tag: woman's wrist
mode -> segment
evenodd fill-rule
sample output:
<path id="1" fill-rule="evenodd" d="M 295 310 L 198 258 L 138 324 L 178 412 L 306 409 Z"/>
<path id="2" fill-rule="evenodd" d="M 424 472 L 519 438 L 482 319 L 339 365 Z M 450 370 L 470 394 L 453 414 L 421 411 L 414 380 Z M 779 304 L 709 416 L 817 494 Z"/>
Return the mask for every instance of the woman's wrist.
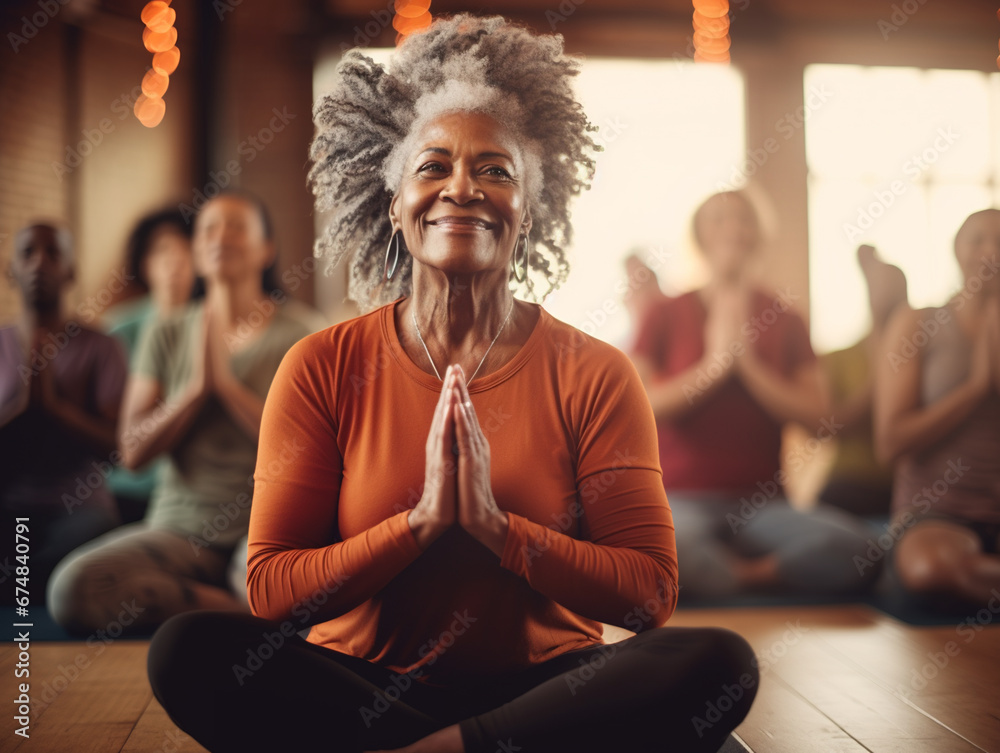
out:
<path id="1" fill-rule="evenodd" d="M 468 533 L 498 556 L 502 556 L 504 550 L 509 529 L 509 518 L 506 512 L 498 509 L 491 514 L 485 515 L 469 522 L 465 527 Z"/>
<path id="2" fill-rule="evenodd" d="M 410 510 L 407 517 L 407 522 L 414 537 L 421 549 L 425 549 L 444 532 L 445 527 L 438 522 L 432 521 L 421 509 L 418 504 L 418 506 Z"/>

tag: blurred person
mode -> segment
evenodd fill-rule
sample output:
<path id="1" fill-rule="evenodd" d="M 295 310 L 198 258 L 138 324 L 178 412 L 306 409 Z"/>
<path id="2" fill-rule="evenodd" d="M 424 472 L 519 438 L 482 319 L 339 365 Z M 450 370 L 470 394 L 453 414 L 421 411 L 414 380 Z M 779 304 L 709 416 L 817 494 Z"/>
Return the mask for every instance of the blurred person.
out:
<path id="1" fill-rule="evenodd" d="M 134 356 L 142 332 L 154 322 L 178 313 L 188 302 L 197 288 L 191 244 L 191 226 L 178 209 L 166 209 L 147 215 L 140 220 L 132 231 L 127 243 L 127 270 L 144 293 L 140 300 L 127 303 L 127 312 L 119 312 L 107 331 L 122 342 L 130 358 Z M 114 495 L 124 524 L 142 519 L 163 462 L 154 460 L 143 471 L 132 471 L 118 465 L 108 477 L 108 484 Z"/>
<path id="2" fill-rule="evenodd" d="M 23 296 L 23 313 L 16 325 L 0 329 L 0 500 L 5 518 L 28 517 L 30 542 L 30 591 L 35 601 L 42 602 L 48 577 L 58 561 L 75 548 L 119 524 L 118 512 L 104 479 L 113 464 L 115 433 L 126 376 L 125 358 L 118 342 L 65 316 L 64 293 L 74 280 L 75 266 L 70 236 L 66 231 L 45 223 L 35 223 L 16 232 L 8 275 Z"/>
<path id="3" fill-rule="evenodd" d="M 878 374 L 875 416 L 876 446 L 881 458 L 896 467 L 893 501 L 893 529 L 899 539 L 894 549 L 896 570 L 904 588 L 934 606 L 983 606 L 997 597 L 1000 586 L 1000 340 L 1000 209 L 992 208 L 970 214 L 956 234 L 953 250 L 963 277 L 963 289 L 940 308 L 902 309 L 890 320 Z"/>
<path id="4" fill-rule="evenodd" d="M 335 211 L 320 247 L 332 259 L 350 258 L 351 296 L 373 311 L 307 338 L 290 351 L 266 400 L 251 526 L 248 588 L 255 616 L 207 612 L 179 615 L 161 627 L 149 647 L 149 677 L 156 696 L 176 724 L 212 751 L 315 749 L 492 753 L 500 740 L 531 751 L 716 750 L 750 706 L 758 678 L 749 646 L 729 630 L 664 627 L 676 600 L 676 563 L 670 513 L 657 466 L 655 425 L 640 381 L 623 353 L 553 318 L 538 304 L 514 299 L 514 289 L 545 294 L 568 274 L 569 200 L 583 188 L 595 145 L 570 83 L 577 67 L 555 35 L 538 36 L 503 20 L 462 15 L 436 22 L 402 42 L 388 70 L 355 51 L 344 56 L 337 89 L 317 102 L 311 178 L 318 205 Z M 696 723 L 724 686 L 735 684 L 724 714 Z M 602 620 L 639 631 L 626 641 L 604 644 Z M 276 643 L 264 662 L 254 660 L 264 634 Z M 286 441 L 303 447 L 290 463 L 280 462 Z M 294 633 L 311 624 L 308 640 Z"/>
<path id="5" fill-rule="evenodd" d="M 241 561 L 253 490 L 253 472 L 265 396 L 283 355 L 295 342 L 311 331 L 291 304 L 272 283 L 276 249 L 270 218 L 262 202 L 247 193 L 227 192 L 206 203 L 196 218 L 193 246 L 196 270 L 205 281 L 206 297 L 173 316 L 152 323 L 139 343 L 125 395 L 118 441 L 126 467 L 137 469 L 165 453 L 167 459 L 144 520 L 119 529 L 70 554 L 57 568 L 49 588 L 50 607 L 57 622 L 72 633 L 86 633 L 107 625 L 120 612 L 123 602 L 138 611 L 129 631 L 148 630 L 174 614 L 202 607 L 245 612 L 245 563 Z"/>
<path id="6" fill-rule="evenodd" d="M 756 286 L 750 272 L 762 242 L 758 213 L 742 192 L 725 192 L 711 196 L 696 210 L 692 223 L 693 236 L 712 274 L 706 287 L 664 300 L 649 312 L 638 339 L 633 358 L 645 384 L 656 417 L 664 485 L 675 516 L 682 595 L 691 598 L 725 598 L 748 589 L 815 595 L 852 593 L 867 587 L 874 573 L 859 574 L 852 557 L 864 554 L 866 529 L 849 514 L 821 505 L 804 512 L 791 507 L 784 494 L 785 473 L 780 464 L 782 429 L 793 422 L 822 437 L 837 431 L 830 417 L 823 379 L 803 321 L 792 309 L 792 298 L 787 292 L 775 297 Z"/>
<path id="7" fill-rule="evenodd" d="M 872 328 L 866 336 L 848 348 L 830 353 L 820 359 L 831 390 L 834 418 L 843 427 L 837 432 L 835 456 L 824 487 L 819 496 L 821 501 L 878 523 L 888 523 L 892 492 L 892 469 L 880 463 L 876 457 L 873 432 L 873 399 L 876 367 L 883 355 L 885 330 L 890 318 L 899 306 L 907 306 L 907 287 L 905 275 L 898 267 L 880 260 L 872 246 L 862 244 L 857 251 L 858 261 L 866 280 Z"/>

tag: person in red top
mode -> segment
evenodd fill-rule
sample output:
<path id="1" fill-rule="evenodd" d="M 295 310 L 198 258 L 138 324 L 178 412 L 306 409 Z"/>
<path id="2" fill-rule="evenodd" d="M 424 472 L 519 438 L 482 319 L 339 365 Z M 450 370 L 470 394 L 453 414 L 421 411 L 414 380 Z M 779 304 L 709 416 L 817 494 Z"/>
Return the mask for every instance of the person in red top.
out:
<path id="1" fill-rule="evenodd" d="M 500 19 L 459 15 L 405 40 L 388 72 L 356 52 L 345 56 L 339 86 L 317 104 L 312 181 L 321 203 L 335 197 L 332 231 L 319 245 L 335 259 L 353 247 L 352 294 L 376 310 L 303 339 L 285 357 L 265 402 L 249 536 L 248 595 L 255 616 L 200 612 L 172 619 L 153 637 L 148 666 L 153 690 L 175 723 L 212 751 L 314 749 L 345 751 L 490 751 L 716 750 L 748 711 L 759 680 L 752 652 L 743 639 L 724 629 L 663 628 L 676 603 L 677 571 L 672 520 L 658 465 L 653 417 L 638 376 L 624 354 L 554 319 L 539 305 L 513 298 L 518 283 L 527 293 L 559 283 L 568 269 L 561 243 L 568 237 L 568 200 L 584 186 L 578 172 L 591 169 L 589 126 L 568 85 L 576 64 L 562 55 L 561 39 L 535 36 Z M 633 630 L 636 636 L 606 645 L 602 622 Z"/>
<path id="2" fill-rule="evenodd" d="M 795 421 L 823 439 L 835 436 L 839 426 L 829 412 L 820 371 L 803 321 L 791 307 L 797 297 L 790 288 L 774 296 L 759 289 L 751 282 L 751 267 L 761 241 L 759 221 L 751 202 L 741 192 L 725 192 L 708 198 L 693 215 L 693 234 L 712 275 L 709 283 L 701 289 L 666 299 L 650 311 L 637 337 L 633 358 L 645 382 L 656 419 L 663 479 L 675 518 L 683 591 L 686 597 L 726 598 L 746 589 L 782 590 L 810 594 L 851 592 L 869 586 L 879 567 L 857 568 L 854 556 L 865 556 L 867 528 L 849 514 L 820 504 L 803 513 L 791 507 L 784 496 L 785 473 L 779 460 L 784 425 Z"/>

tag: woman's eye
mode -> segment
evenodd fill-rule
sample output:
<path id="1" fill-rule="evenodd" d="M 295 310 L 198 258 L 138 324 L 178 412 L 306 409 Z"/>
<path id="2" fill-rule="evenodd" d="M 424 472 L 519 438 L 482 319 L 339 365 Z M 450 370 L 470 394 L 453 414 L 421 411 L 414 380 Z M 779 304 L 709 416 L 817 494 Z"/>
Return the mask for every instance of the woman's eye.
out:
<path id="1" fill-rule="evenodd" d="M 496 177 L 509 178 L 511 177 L 509 172 L 503 168 L 498 166 L 492 166 L 486 169 L 486 173 Z"/>
<path id="2" fill-rule="evenodd" d="M 438 172 L 444 170 L 444 166 L 439 163 L 435 162 L 431 162 L 423 165 L 418 168 L 418 172 Z"/>

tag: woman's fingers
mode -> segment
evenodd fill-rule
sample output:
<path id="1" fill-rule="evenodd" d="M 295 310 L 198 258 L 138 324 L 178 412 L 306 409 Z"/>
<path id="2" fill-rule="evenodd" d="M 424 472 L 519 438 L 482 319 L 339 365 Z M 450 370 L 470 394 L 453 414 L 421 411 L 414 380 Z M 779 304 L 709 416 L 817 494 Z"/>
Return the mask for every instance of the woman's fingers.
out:
<path id="1" fill-rule="evenodd" d="M 458 389 L 458 398 L 464 411 L 467 413 L 472 433 L 477 440 L 481 439 L 485 440 L 485 436 L 482 431 L 470 396 L 464 376 L 464 372 L 459 365 L 456 369 L 456 382 Z"/>
<path id="2" fill-rule="evenodd" d="M 446 433 L 450 431 L 451 417 L 453 398 L 451 394 L 453 380 L 450 367 L 446 373 L 433 418 L 428 437 L 428 442 L 442 442 Z"/>

